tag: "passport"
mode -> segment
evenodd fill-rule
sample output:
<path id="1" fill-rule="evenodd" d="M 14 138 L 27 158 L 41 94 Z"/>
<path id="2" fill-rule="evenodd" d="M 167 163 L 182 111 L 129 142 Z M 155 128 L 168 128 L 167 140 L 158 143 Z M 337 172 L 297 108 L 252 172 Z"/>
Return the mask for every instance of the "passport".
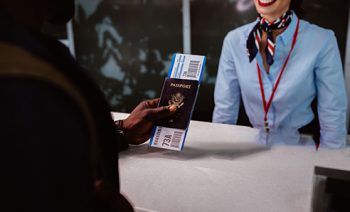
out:
<path id="1" fill-rule="evenodd" d="M 160 100 L 158 106 L 163 106 L 176 105 L 178 109 L 171 117 L 165 118 L 156 122 L 150 139 L 150 146 L 160 148 L 178 151 L 183 149 L 189 127 L 190 120 L 191 118 L 201 81 L 202 74 L 204 69 L 206 60 L 206 56 L 176 53 L 173 56 L 172 61 L 168 75 L 164 82 Z"/>
<path id="2" fill-rule="evenodd" d="M 159 106 L 163 106 L 174 105 L 178 107 L 176 113 L 169 117 L 164 119 L 158 120 L 155 124 L 162 127 L 181 129 L 185 129 L 188 127 L 198 92 L 199 84 L 198 80 L 194 80 L 171 78 L 167 78 L 164 83 L 160 99 Z"/>

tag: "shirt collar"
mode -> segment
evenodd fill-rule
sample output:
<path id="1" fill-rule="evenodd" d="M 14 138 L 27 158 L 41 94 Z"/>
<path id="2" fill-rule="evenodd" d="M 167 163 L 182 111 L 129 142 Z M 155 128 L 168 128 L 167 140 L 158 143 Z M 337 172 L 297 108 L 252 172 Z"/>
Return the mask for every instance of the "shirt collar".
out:
<path id="1" fill-rule="evenodd" d="M 293 10 L 293 15 L 291 23 L 289 25 L 286 30 L 279 35 L 278 34 L 277 38 L 280 37 L 284 45 L 286 45 L 292 42 L 295 30 L 296 30 L 297 23 L 299 18 L 297 16 Z"/>

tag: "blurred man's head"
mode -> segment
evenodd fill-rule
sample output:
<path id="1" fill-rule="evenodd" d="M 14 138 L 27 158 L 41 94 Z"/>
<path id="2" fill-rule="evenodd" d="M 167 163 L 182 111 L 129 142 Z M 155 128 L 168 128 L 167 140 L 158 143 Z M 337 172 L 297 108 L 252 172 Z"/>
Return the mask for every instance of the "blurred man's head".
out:
<path id="1" fill-rule="evenodd" d="M 74 0 L 43 0 L 46 2 L 52 3 L 48 5 L 50 13 L 47 18 L 47 21 L 54 24 L 64 24 L 66 23 L 73 17 L 74 13 Z"/>
<path id="2" fill-rule="evenodd" d="M 44 22 L 47 21 L 53 24 L 64 24 L 68 22 L 72 18 L 74 14 L 74 0 L 0 0 L 0 9 L 3 10 L 12 16 L 20 22 L 33 28 L 41 28 Z"/>

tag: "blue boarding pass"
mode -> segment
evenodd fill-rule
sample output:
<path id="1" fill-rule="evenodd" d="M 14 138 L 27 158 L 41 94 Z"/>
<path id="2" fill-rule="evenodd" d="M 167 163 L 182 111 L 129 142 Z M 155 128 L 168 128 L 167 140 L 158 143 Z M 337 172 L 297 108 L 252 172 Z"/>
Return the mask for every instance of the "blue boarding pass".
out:
<path id="1" fill-rule="evenodd" d="M 163 120 L 156 121 L 150 140 L 150 146 L 179 151 L 183 149 L 190 121 L 198 92 L 200 83 L 206 60 L 205 56 L 182 54 L 174 54 L 170 70 L 169 70 L 167 78 L 164 83 L 159 104 L 159 106 L 176 105 L 177 107 L 177 112 L 173 115 Z"/>

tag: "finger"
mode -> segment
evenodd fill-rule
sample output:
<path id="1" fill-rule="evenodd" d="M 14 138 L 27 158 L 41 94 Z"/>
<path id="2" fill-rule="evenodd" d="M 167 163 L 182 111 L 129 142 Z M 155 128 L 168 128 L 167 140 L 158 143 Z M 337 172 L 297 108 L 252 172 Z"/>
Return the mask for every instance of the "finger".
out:
<path id="1" fill-rule="evenodd" d="M 172 105 L 168 106 L 164 106 L 156 108 L 151 108 L 147 110 L 147 113 L 146 118 L 150 121 L 156 121 L 156 120 L 168 117 L 176 112 L 177 108 L 175 105 Z"/>
<path id="2" fill-rule="evenodd" d="M 157 99 L 146 100 L 147 109 L 148 108 L 156 108 L 158 106 L 160 98 L 155 98 Z"/>

